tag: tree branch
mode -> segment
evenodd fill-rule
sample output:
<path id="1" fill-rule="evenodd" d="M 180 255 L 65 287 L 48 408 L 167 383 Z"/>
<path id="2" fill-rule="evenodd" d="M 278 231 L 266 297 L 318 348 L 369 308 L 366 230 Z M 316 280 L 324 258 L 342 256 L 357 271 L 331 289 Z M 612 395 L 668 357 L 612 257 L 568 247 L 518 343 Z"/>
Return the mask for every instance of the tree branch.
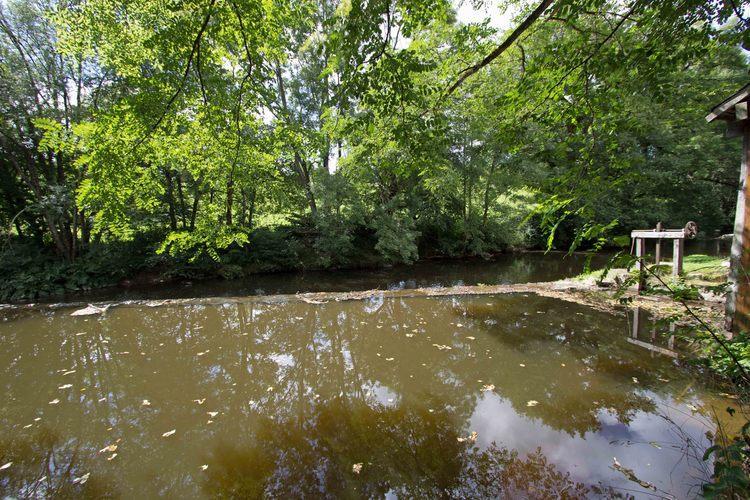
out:
<path id="1" fill-rule="evenodd" d="M 212 10 L 216 0 L 210 0 L 206 15 L 198 33 L 193 42 L 189 56 L 180 84 L 168 101 L 163 111 L 160 115 L 156 122 L 152 125 L 144 136 L 135 143 L 134 149 L 139 146 L 157 129 L 164 119 L 174 103 L 184 88 L 191 68 L 193 60 L 196 56 L 196 54 L 200 47 L 200 42 L 210 20 L 212 14 Z"/>
<path id="2" fill-rule="evenodd" d="M 554 0 L 543 0 L 532 13 L 528 15 L 520 25 L 514 29 L 512 33 L 498 46 L 484 58 L 480 61 L 472 66 L 466 68 L 460 72 L 457 80 L 449 87 L 447 91 L 441 98 L 441 100 L 449 96 L 468 78 L 484 67 L 488 65 L 503 53 L 527 30 L 531 27 L 534 22 L 553 4 Z"/>

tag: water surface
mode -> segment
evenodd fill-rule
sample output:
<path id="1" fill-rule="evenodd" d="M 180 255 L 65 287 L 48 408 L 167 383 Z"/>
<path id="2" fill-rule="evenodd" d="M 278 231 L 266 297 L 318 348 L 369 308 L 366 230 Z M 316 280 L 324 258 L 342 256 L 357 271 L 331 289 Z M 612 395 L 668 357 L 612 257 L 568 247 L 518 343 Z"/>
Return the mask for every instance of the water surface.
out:
<path id="1" fill-rule="evenodd" d="M 722 415 L 727 404 L 681 368 L 680 361 L 632 343 L 631 320 L 554 299 L 516 293 L 502 296 L 385 298 L 317 304 L 296 301 L 272 304 L 253 301 L 219 305 L 190 304 L 153 307 L 116 307 L 99 317 L 70 317 L 71 309 L 8 312 L 0 326 L 3 403 L 1 408 L 0 459 L 11 465 L 0 472 L 1 493 L 16 496 L 65 495 L 184 498 L 225 496 L 320 497 L 401 496 L 504 497 L 592 497 L 619 494 L 692 496 L 710 471 L 697 457 L 711 443 L 706 433 L 716 431 L 711 409 Z M 629 469 L 651 489 L 628 479 L 621 468 Z M 643 342 L 668 342 L 645 335 Z"/>

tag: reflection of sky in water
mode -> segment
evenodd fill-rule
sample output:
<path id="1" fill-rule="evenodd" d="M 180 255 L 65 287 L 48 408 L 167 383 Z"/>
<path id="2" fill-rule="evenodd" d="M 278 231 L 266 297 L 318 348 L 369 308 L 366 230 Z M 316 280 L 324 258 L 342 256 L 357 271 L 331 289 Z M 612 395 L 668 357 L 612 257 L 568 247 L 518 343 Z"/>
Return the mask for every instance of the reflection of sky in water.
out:
<path id="1" fill-rule="evenodd" d="M 515 410 L 510 402 L 493 393 L 485 392 L 476 405 L 468 423 L 468 431 L 476 431 L 478 435 L 477 444 L 485 448 L 494 442 L 500 445 L 519 450 L 519 454 L 532 452 L 540 447 L 549 460 L 568 472 L 575 481 L 599 482 L 625 489 L 633 489 L 633 483 L 626 480 L 622 474 L 611 467 L 615 458 L 625 467 L 633 470 L 639 478 L 650 482 L 667 491 L 683 490 L 691 486 L 683 483 L 684 478 L 680 475 L 675 478 L 679 483 L 674 483 L 672 473 L 686 459 L 682 451 L 683 444 L 676 432 L 677 426 L 704 449 L 711 445 L 704 434 L 714 428 L 699 415 L 695 415 L 673 408 L 674 402 L 649 394 L 656 400 L 660 414 L 638 412 L 627 425 L 618 421 L 617 416 L 602 408 L 597 415 L 601 428 L 596 432 L 586 432 L 583 437 L 556 430 L 544 424 L 540 419 L 521 415 Z M 695 485 L 699 484 L 700 473 L 695 470 Z M 661 415 L 669 416 L 676 424 L 669 423 Z M 690 467 L 695 467 L 698 463 L 693 459 Z"/>
<path id="2" fill-rule="evenodd" d="M 379 404 L 384 406 L 393 407 L 397 406 L 398 400 L 398 394 L 389 388 L 377 382 L 363 388 L 365 394 L 370 397 Z"/>

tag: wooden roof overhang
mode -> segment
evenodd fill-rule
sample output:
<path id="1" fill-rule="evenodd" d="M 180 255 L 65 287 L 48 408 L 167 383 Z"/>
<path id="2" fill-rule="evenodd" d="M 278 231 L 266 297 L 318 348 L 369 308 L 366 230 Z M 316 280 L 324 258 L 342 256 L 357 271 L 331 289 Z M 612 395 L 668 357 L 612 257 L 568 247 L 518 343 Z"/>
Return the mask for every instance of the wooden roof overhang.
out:
<path id="1" fill-rule="evenodd" d="M 707 122 L 712 122 L 718 120 L 728 121 L 729 125 L 727 132 L 727 137 L 734 137 L 740 134 L 742 129 L 741 122 L 746 122 L 748 119 L 748 101 L 750 101 L 750 82 L 738 91 L 713 108 L 709 114 L 705 118 Z"/>

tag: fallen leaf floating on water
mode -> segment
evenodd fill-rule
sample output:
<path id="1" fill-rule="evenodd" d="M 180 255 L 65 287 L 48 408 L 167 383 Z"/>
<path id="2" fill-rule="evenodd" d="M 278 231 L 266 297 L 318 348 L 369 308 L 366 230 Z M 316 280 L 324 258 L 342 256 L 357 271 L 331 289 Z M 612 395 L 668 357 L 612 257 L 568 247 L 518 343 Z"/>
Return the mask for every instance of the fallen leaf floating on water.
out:
<path id="1" fill-rule="evenodd" d="M 67 389 L 72 388 L 72 384 L 65 384 L 63 385 L 58 387 L 58 389 L 63 390 Z"/>
<path id="2" fill-rule="evenodd" d="M 207 464 L 203 464 L 201 467 L 201 470 L 205 471 L 206 469 L 207 471 L 208 466 Z"/>
<path id="3" fill-rule="evenodd" d="M 0 466 L 0 470 L 5 470 L 11 467 L 12 463 L 13 462 L 8 462 Z"/>
<path id="4" fill-rule="evenodd" d="M 360 473 L 363 467 L 363 463 L 355 463 L 357 464 L 353 464 L 352 469 L 353 473 L 358 474 Z"/>
<path id="5" fill-rule="evenodd" d="M 203 405 L 206 399 L 207 398 L 202 398 L 204 399 L 196 399 L 192 401 L 196 403 L 199 405 Z"/>
<path id="6" fill-rule="evenodd" d="M 47 404 L 51 405 L 55 405 L 59 404 L 60 400 L 56 398 L 57 399 L 54 399 Z"/>
<path id="7" fill-rule="evenodd" d="M 85 474 L 77 478 L 73 479 L 72 484 L 81 484 L 81 485 L 85 484 L 88 480 L 90 476 L 90 472 Z"/>
<path id="8" fill-rule="evenodd" d="M 169 437 L 175 434 L 176 433 L 176 429 L 172 429 L 172 430 L 166 432 L 162 434 L 162 437 Z"/>
<path id="9" fill-rule="evenodd" d="M 475 337 L 471 336 L 467 336 L 466 339 L 469 340 L 475 340 Z"/>
<path id="10" fill-rule="evenodd" d="M 440 350 L 451 350 L 452 348 L 452 347 L 445 345 L 436 344 L 432 344 L 432 345 Z"/>
<path id="11" fill-rule="evenodd" d="M 108 452 L 111 453 L 117 450 L 118 446 L 117 444 L 111 444 L 99 450 L 99 454 L 100 453 Z"/>
<path id="12" fill-rule="evenodd" d="M 526 365 L 522 363 L 519 363 L 520 368 L 521 367 L 525 367 Z"/>
<path id="13" fill-rule="evenodd" d="M 70 370 L 66 371 L 61 375 L 66 376 L 72 374 L 73 374 L 77 371 L 75 370 Z"/>
<path id="14" fill-rule="evenodd" d="M 98 307 L 88 303 L 88 306 L 84 308 L 74 311 L 70 316 L 83 316 L 99 314 L 103 314 L 109 309 L 110 305 L 107 305 L 103 307 Z"/>
<path id="15" fill-rule="evenodd" d="M 539 404 L 538 401 L 534 400 L 530 400 L 527 402 L 527 406 L 529 407 L 533 407 L 538 405 Z"/>
<path id="16" fill-rule="evenodd" d="M 392 361 L 395 359 L 392 357 L 388 357 L 390 358 L 385 358 L 386 361 Z"/>
<path id="17" fill-rule="evenodd" d="M 197 356 L 202 356 L 210 352 L 210 350 L 205 350 L 207 351 L 199 352 L 198 351 Z"/>
<path id="18" fill-rule="evenodd" d="M 149 400 L 145 399 L 142 402 L 141 406 L 151 406 L 151 404 Z"/>
<path id="19" fill-rule="evenodd" d="M 210 411 L 206 413 L 212 418 L 215 418 L 218 414 L 218 412 L 214 411 Z"/>

